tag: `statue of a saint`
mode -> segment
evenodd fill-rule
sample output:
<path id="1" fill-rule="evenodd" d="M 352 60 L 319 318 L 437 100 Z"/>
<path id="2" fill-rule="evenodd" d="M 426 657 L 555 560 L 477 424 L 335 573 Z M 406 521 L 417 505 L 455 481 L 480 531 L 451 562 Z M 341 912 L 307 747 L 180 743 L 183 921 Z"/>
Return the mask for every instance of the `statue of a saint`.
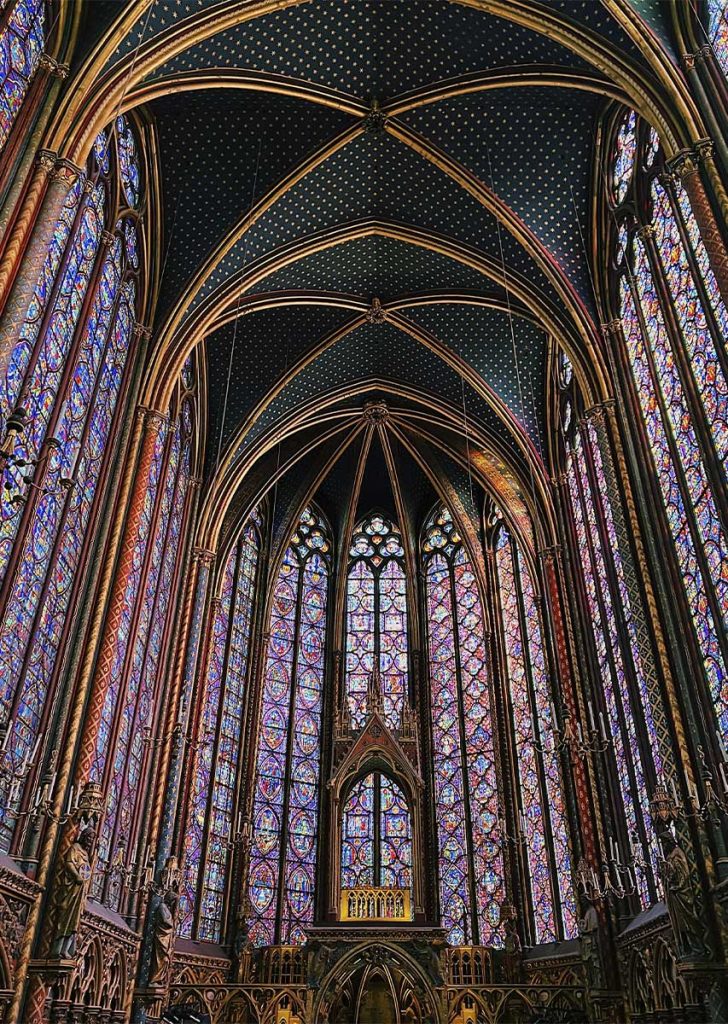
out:
<path id="1" fill-rule="evenodd" d="M 159 875 L 159 886 L 156 890 L 160 897 L 159 901 L 153 912 L 152 924 L 153 930 L 151 955 L 148 984 L 150 988 L 165 986 L 175 937 L 177 910 L 179 903 L 179 878 L 180 874 L 177 858 L 172 856 L 167 859 Z"/>
<path id="2" fill-rule="evenodd" d="M 504 978 L 506 982 L 513 983 L 520 981 L 522 960 L 522 946 L 518 930 L 516 917 L 514 913 L 508 913 L 503 916 L 504 942 L 504 951 L 503 964 Z"/>
<path id="3" fill-rule="evenodd" d="M 56 876 L 50 911 L 51 919 L 54 923 L 54 936 L 51 948 L 51 957 L 55 959 L 69 959 L 75 955 L 76 939 L 91 875 L 90 859 L 95 839 L 95 832 L 93 826 L 87 826 L 78 834 L 61 861 Z"/>
<path id="4" fill-rule="evenodd" d="M 592 899 L 588 894 L 584 894 L 583 898 L 585 905 L 584 915 L 578 919 L 581 948 L 581 955 L 586 974 L 587 983 L 590 988 L 600 988 L 602 984 L 602 973 L 601 956 L 599 942 L 599 918 Z"/>
<path id="5" fill-rule="evenodd" d="M 658 833 L 663 855 L 660 865 L 660 874 L 663 882 L 667 907 L 679 957 L 702 956 L 708 953 L 703 937 L 706 930 L 705 925 L 700 922 L 696 909 L 689 862 L 670 829 L 666 827 Z"/>

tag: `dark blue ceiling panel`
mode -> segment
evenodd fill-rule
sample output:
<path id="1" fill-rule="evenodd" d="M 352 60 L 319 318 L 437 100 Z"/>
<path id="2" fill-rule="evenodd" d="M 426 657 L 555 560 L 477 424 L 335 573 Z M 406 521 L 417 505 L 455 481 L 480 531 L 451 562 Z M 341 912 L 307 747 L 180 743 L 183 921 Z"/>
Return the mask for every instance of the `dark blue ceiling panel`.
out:
<path id="1" fill-rule="evenodd" d="M 359 98 L 384 101 L 419 86 L 489 68 L 524 63 L 559 63 L 581 68 L 588 66 L 558 43 L 528 29 L 514 26 L 511 22 L 444 0 L 341 0 L 316 0 L 271 14 L 222 32 L 194 45 L 162 66 L 158 75 L 203 68 L 234 67 L 267 71 L 325 85 Z"/>
<path id="2" fill-rule="evenodd" d="M 604 103 L 603 97 L 555 87 L 504 90 L 464 96 L 413 111 L 405 117 L 408 122 L 469 168 L 509 205 L 552 252 L 584 301 L 593 306 L 593 298 L 580 230 L 587 232 L 589 221 L 589 203 L 596 118 Z"/>
<path id="3" fill-rule="evenodd" d="M 403 310 L 404 315 L 425 329 L 471 365 L 509 407 L 514 416 L 525 426 L 534 444 L 541 451 L 545 427 L 545 381 L 547 350 L 547 337 L 543 330 L 521 317 L 514 316 L 511 320 L 506 313 L 488 308 L 465 305 L 442 304 Z"/>
<path id="4" fill-rule="evenodd" d="M 167 243 L 160 309 L 163 313 L 192 273 L 200 266 L 213 247 L 259 198 L 321 143 L 339 133 L 351 119 L 337 111 L 315 106 L 299 100 L 266 94 L 220 90 L 170 96 L 151 104 L 158 123 Z"/>
<path id="5" fill-rule="evenodd" d="M 216 458 L 222 428 L 223 450 L 240 424 L 275 383 L 309 348 L 352 317 L 349 311 L 329 307 L 296 306 L 261 311 L 244 317 L 221 328 L 206 340 L 210 416 L 208 434 L 210 441 L 207 453 L 208 463 Z M 230 372 L 230 388 L 226 387 Z M 225 412 L 223 430 L 223 408 Z"/>
<path id="6" fill-rule="evenodd" d="M 396 239 L 374 235 L 356 239 L 312 254 L 273 273 L 256 286 L 256 291 L 273 291 L 297 288 L 337 291 L 369 298 L 376 297 L 385 300 L 402 295 L 440 290 L 475 291 L 481 293 L 489 289 L 491 283 L 481 273 L 445 255 Z"/>
<path id="7" fill-rule="evenodd" d="M 441 233 L 491 255 L 501 265 L 500 243 L 508 267 L 518 271 L 552 295 L 549 284 L 516 240 L 505 231 L 499 236 L 495 218 L 456 182 L 404 144 L 387 134 L 363 134 L 333 155 L 290 190 L 252 227 L 209 277 L 194 306 L 242 266 L 280 246 L 325 228 L 367 217 L 407 224 Z"/>

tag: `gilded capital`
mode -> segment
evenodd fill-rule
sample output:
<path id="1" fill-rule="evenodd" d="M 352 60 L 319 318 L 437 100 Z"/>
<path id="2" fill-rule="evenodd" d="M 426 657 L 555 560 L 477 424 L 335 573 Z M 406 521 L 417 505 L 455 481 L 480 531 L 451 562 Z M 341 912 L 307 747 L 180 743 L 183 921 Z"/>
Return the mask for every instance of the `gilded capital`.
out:
<path id="1" fill-rule="evenodd" d="M 676 154 L 672 159 L 667 162 L 668 169 L 681 181 L 698 171 L 698 153 L 694 150 L 685 149 Z"/>
<path id="2" fill-rule="evenodd" d="M 74 184 L 77 179 L 85 177 L 84 171 L 70 161 L 64 158 L 61 158 L 56 160 L 51 176 L 51 180 L 59 182 L 65 185 L 69 188 Z"/>

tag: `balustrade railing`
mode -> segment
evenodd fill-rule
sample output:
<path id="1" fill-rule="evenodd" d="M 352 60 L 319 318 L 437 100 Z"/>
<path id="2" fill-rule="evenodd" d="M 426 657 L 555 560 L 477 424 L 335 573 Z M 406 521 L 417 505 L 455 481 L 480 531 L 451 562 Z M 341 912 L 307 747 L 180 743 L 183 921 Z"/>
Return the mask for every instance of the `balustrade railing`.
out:
<path id="1" fill-rule="evenodd" d="M 408 921 L 412 919 L 410 890 L 405 889 L 382 887 L 361 887 L 352 889 L 343 889 L 341 895 L 341 919 L 345 921 Z"/>
<path id="2" fill-rule="evenodd" d="M 444 960 L 445 976 L 448 984 L 468 986 L 493 984 L 494 979 L 493 962 L 490 948 L 479 946 L 460 946 L 447 949 L 443 955 Z"/>

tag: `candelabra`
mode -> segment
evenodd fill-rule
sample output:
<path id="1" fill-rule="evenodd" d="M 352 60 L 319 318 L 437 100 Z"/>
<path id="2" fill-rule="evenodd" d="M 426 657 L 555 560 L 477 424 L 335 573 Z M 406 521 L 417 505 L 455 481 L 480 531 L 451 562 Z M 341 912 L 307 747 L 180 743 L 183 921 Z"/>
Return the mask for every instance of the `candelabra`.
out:
<path id="1" fill-rule="evenodd" d="M 36 763 L 40 745 L 40 736 L 36 741 L 32 751 L 26 752 L 20 764 L 16 766 L 13 762 L 13 758 L 8 754 L 8 748 L 11 736 L 11 729 L 8 721 L 0 724 L 0 778 L 3 784 L 2 788 L 7 787 L 7 804 L 8 814 L 12 817 L 18 817 L 18 813 L 14 808 L 19 802 L 26 782 Z"/>
<path id="2" fill-rule="evenodd" d="M 238 848 L 245 854 L 252 843 L 252 824 L 249 818 L 243 816 L 243 811 L 238 813 L 236 824 L 235 831 L 230 830 L 227 837 L 226 843 L 226 847 L 231 850 Z"/>
<path id="3" fill-rule="evenodd" d="M 606 899 L 622 900 L 635 894 L 639 887 L 637 872 L 644 870 L 645 864 L 641 848 L 634 837 L 631 846 L 631 859 L 626 863 L 621 860 L 619 850 L 613 838 L 608 836 L 608 856 L 601 868 L 602 877 L 601 882 L 595 869 L 582 858 L 577 868 L 576 881 L 584 896 L 594 902 Z"/>
<path id="4" fill-rule="evenodd" d="M 590 701 L 587 705 L 587 711 L 589 724 L 587 736 L 585 738 L 580 721 L 574 727 L 568 711 L 564 716 L 563 729 L 559 729 L 555 706 L 551 703 L 551 715 L 552 729 L 555 739 L 553 748 L 543 745 L 535 744 L 541 753 L 549 749 L 554 749 L 559 752 L 565 751 L 583 760 L 589 753 L 602 753 L 610 747 L 612 741 L 607 732 L 603 714 L 599 712 L 599 723 L 597 727 Z"/>
<path id="5" fill-rule="evenodd" d="M 719 790 L 715 786 L 713 773 L 708 766 L 704 748 L 698 745 L 697 750 L 700 761 L 700 776 L 703 784 L 704 798 L 701 802 L 697 787 L 693 781 L 688 782 L 688 797 L 686 802 L 680 799 L 674 779 L 671 780 L 669 790 L 664 777 L 656 789 L 651 804 L 653 819 L 666 825 L 678 820 L 699 819 L 719 824 L 720 820 L 719 815 L 728 816 L 728 768 L 724 761 L 717 765 L 717 774 L 720 781 Z"/>
<path id="6" fill-rule="evenodd" d="M 143 858 L 134 857 L 127 865 L 126 860 L 126 847 L 123 841 L 117 848 L 116 854 L 104 870 L 111 884 L 117 879 L 121 889 L 128 894 L 132 894 L 152 892 L 159 895 L 154 884 L 154 863 L 148 843 Z"/>
<path id="7" fill-rule="evenodd" d="M 514 834 L 509 833 L 507 826 L 506 820 L 503 816 L 498 818 L 498 833 L 501 843 L 514 846 L 512 847 L 525 846 L 527 842 L 526 831 L 526 821 L 522 812 L 519 812 L 517 826 Z"/>

